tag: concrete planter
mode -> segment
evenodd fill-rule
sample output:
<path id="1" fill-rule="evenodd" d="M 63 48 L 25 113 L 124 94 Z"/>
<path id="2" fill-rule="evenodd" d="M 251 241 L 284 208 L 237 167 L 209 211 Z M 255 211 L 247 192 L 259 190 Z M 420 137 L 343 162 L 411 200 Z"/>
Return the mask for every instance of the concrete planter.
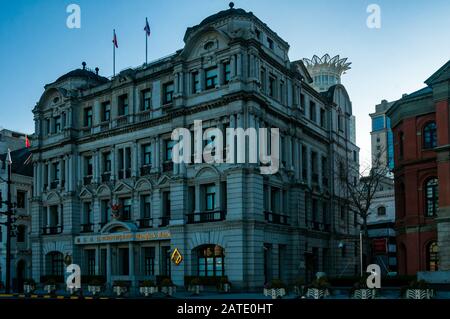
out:
<path id="1" fill-rule="evenodd" d="M 93 285 L 88 285 L 88 292 L 90 292 L 93 296 L 98 295 L 101 291 L 102 286 L 101 288 L 101 286 Z"/>
<path id="2" fill-rule="evenodd" d="M 154 286 L 149 286 L 147 287 L 140 287 L 139 292 L 140 290 L 140 293 L 146 297 L 147 297 L 154 294 L 158 292 L 158 287 Z"/>
<path id="3" fill-rule="evenodd" d="M 377 293 L 375 289 L 372 289 L 364 288 L 362 289 L 356 289 L 353 294 L 353 297 L 356 299 L 375 299 Z"/>
<path id="4" fill-rule="evenodd" d="M 176 286 L 165 286 L 161 287 L 161 292 L 169 296 L 173 296 L 174 293 L 176 293 Z"/>
<path id="5" fill-rule="evenodd" d="M 36 288 L 35 285 L 29 284 L 24 284 L 23 286 L 25 295 L 26 294 L 30 294 L 34 292 Z"/>
<path id="6" fill-rule="evenodd" d="M 294 286 L 294 293 L 298 296 L 303 296 L 305 292 L 305 286 L 303 285 L 299 286 Z"/>
<path id="7" fill-rule="evenodd" d="M 434 292 L 433 289 L 407 289 L 406 292 L 405 297 L 406 295 L 406 299 L 430 299 L 434 296 Z"/>
<path id="8" fill-rule="evenodd" d="M 199 285 L 191 285 L 188 287 L 188 291 L 192 292 L 195 295 L 199 295 L 202 290 L 203 292 L 203 286 Z"/>
<path id="9" fill-rule="evenodd" d="M 328 288 L 308 288 L 307 290 L 306 297 L 308 298 L 319 299 L 324 298 L 330 295 Z"/>
<path id="10" fill-rule="evenodd" d="M 128 292 L 128 288 L 124 286 L 113 286 L 113 291 L 118 297 L 122 296 L 126 293 Z"/>
<path id="11" fill-rule="evenodd" d="M 286 291 L 285 288 L 264 288 L 264 296 L 269 296 L 273 299 L 281 298 L 285 296 L 286 295 Z"/>
<path id="12" fill-rule="evenodd" d="M 46 285 L 45 284 L 44 289 L 48 294 L 51 294 L 55 292 L 56 290 L 56 285 L 52 284 L 48 284 L 50 285 Z"/>

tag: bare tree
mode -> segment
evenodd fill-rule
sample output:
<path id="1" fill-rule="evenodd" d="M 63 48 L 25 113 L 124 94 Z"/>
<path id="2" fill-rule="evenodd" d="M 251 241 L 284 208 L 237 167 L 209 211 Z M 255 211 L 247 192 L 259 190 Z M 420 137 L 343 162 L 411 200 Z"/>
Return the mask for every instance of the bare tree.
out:
<path id="1" fill-rule="evenodd" d="M 364 238 L 368 239 L 368 219 L 371 213 L 370 209 L 376 194 L 380 189 L 381 183 L 388 178 L 389 169 L 386 164 L 382 160 L 382 155 L 385 154 L 384 150 L 380 150 L 377 157 L 373 159 L 371 164 L 364 166 L 366 167 L 348 165 L 344 158 L 338 158 L 338 165 L 335 166 L 339 169 L 337 176 L 339 177 L 340 185 L 346 194 L 350 208 L 356 215 L 358 224 L 361 226 L 361 230 Z M 368 254 L 370 251 L 369 241 L 365 239 L 366 246 L 365 250 Z"/>

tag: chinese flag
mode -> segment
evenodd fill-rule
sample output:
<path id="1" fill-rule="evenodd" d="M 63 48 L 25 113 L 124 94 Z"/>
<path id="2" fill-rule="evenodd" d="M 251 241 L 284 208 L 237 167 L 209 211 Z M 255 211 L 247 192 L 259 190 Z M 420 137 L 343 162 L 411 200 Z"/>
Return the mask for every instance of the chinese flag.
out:
<path id="1" fill-rule="evenodd" d="M 25 144 L 26 148 L 30 148 L 31 146 L 30 142 L 27 135 L 25 135 Z"/>
<path id="2" fill-rule="evenodd" d="M 118 44 L 117 37 L 114 29 L 113 40 L 114 41 L 112 41 L 115 47 L 118 48 Z"/>

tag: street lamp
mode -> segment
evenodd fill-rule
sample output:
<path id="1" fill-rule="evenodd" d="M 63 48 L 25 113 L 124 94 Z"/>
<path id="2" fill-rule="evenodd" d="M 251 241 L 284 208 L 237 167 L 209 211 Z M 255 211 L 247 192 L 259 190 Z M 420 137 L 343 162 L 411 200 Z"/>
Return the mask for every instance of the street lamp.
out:
<path id="1" fill-rule="evenodd" d="M 7 200 L 5 201 L 0 200 L 0 204 L 6 203 L 7 207 L 7 211 L 0 213 L 7 216 L 7 221 L 4 223 L 0 223 L 6 226 L 7 230 L 6 247 L 6 273 L 5 292 L 10 294 L 11 271 L 10 267 L 11 263 L 11 237 L 12 215 L 11 190 L 11 186 L 12 180 L 11 182 L 12 165 L 11 152 L 9 148 L 6 159 L 6 162 L 8 171 L 8 175 L 6 183 L 8 184 L 7 191 Z"/>

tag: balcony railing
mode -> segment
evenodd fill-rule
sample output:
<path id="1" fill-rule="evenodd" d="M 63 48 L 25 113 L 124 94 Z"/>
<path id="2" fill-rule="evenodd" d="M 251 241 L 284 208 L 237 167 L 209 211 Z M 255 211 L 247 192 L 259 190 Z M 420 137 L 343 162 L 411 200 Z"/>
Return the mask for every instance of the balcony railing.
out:
<path id="1" fill-rule="evenodd" d="M 266 211 L 264 212 L 265 220 L 270 223 L 284 225 L 288 225 L 288 216 L 286 215 L 275 213 Z"/>
<path id="2" fill-rule="evenodd" d="M 151 171 L 151 165 L 145 165 L 140 168 L 140 175 L 143 176 L 149 175 Z"/>
<path id="3" fill-rule="evenodd" d="M 153 219 L 151 218 L 143 218 L 141 219 L 137 219 L 139 228 L 151 228 L 152 226 Z"/>
<path id="4" fill-rule="evenodd" d="M 118 118 L 117 119 L 117 126 L 122 126 L 127 124 L 128 122 L 128 116 L 122 116 Z"/>
<path id="5" fill-rule="evenodd" d="M 315 221 L 306 221 L 307 227 L 313 230 L 326 232 L 330 232 L 331 230 L 331 225 L 327 223 Z"/>
<path id="6" fill-rule="evenodd" d="M 161 220 L 160 227 L 164 227 L 169 225 L 170 217 L 171 216 L 164 216 L 159 219 Z"/>
<path id="7" fill-rule="evenodd" d="M 201 223 L 212 222 L 221 221 L 225 220 L 226 216 L 226 212 L 218 210 L 219 211 L 207 211 L 199 213 L 195 213 L 187 214 L 187 222 L 190 224 L 197 223 Z"/>
<path id="8" fill-rule="evenodd" d="M 92 182 L 93 177 L 91 176 L 85 176 L 83 180 L 84 181 L 84 185 L 90 185 Z"/>
<path id="9" fill-rule="evenodd" d="M 151 110 L 147 110 L 142 112 L 139 114 L 139 121 L 143 121 L 151 119 Z"/>
<path id="10" fill-rule="evenodd" d="M 82 224 L 81 227 L 81 233 L 88 233 L 93 232 L 94 226 L 93 228 L 94 224 L 90 223 L 86 223 L 88 224 Z"/>
<path id="11" fill-rule="evenodd" d="M 53 235 L 62 233 L 63 229 L 63 227 L 61 226 L 46 226 L 48 227 L 43 227 L 43 235 Z"/>
<path id="12" fill-rule="evenodd" d="M 109 182 L 111 179 L 111 173 L 109 172 L 104 172 L 101 177 L 102 178 L 102 182 L 105 183 Z"/>
<path id="13" fill-rule="evenodd" d="M 167 161 L 163 163 L 163 171 L 165 172 L 169 172 L 173 171 L 173 162 L 171 161 Z"/>

